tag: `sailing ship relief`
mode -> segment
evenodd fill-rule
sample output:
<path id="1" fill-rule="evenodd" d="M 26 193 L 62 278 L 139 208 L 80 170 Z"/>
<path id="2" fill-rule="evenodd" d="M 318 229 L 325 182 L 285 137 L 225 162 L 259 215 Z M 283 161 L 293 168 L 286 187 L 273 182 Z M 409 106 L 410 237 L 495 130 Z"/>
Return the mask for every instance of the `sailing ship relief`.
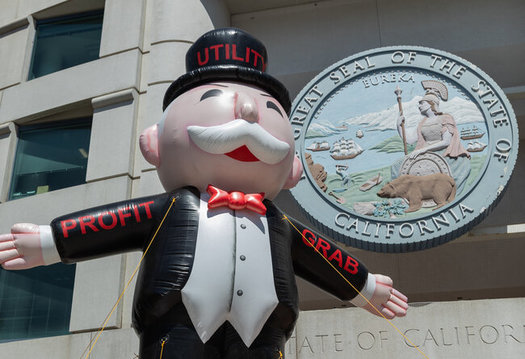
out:
<path id="1" fill-rule="evenodd" d="M 469 140 L 481 138 L 485 133 L 475 126 L 472 126 L 474 127 L 462 129 L 460 133 L 460 136 L 462 140 Z"/>
<path id="2" fill-rule="evenodd" d="M 317 141 L 315 142 L 306 148 L 307 150 L 316 152 L 317 151 L 325 151 L 330 149 L 330 145 L 325 141 L 319 142 Z"/>
<path id="3" fill-rule="evenodd" d="M 475 141 L 473 142 L 469 142 L 467 146 L 467 151 L 472 152 L 482 152 L 487 146 L 487 144 L 479 142 L 480 141 Z"/>
<path id="4" fill-rule="evenodd" d="M 341 160 L 350 159 L 354 158 L 363 152 L 363 150 L 354 140 L 350 139 L 341 138 L 340 140 L 336 141 L 330 151 L 331 157 L 335 160 Z"/>

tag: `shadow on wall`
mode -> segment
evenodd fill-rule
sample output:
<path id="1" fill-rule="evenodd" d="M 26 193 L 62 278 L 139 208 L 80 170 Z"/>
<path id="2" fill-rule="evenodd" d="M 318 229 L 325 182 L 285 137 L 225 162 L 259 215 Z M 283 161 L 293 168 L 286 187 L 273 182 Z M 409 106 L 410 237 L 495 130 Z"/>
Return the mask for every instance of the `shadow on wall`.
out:
<path id="1" fill-rule="evenodd" d="M 229 10 L 223 1 L 209 0 L 201 0 L 200 2 L 209 16 L 214 28 L 229 27 L 230 25 L 230 17 L 231 15 Z"/>

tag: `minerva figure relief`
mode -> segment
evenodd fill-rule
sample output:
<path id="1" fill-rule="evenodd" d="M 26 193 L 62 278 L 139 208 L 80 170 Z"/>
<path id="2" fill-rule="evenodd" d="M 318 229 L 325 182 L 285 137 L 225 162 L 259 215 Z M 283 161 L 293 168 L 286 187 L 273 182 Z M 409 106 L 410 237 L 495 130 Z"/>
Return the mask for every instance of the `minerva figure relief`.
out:
<path id="1" fill-rule="evenodd" d="M 392 180 L 376 194 L 381 197 L 403 197 L 408 201 L 410 206 L 405 212 L 413 212 L 419 210 L 426 200 L 429 207 L 437 204 L 437 208 L 454 200 L 455 194 L 461 192 L 470 173 L 470 155 L 461 143 L 460 136 L 454 117 L 450 114 L 441 112 L 439 108 L 440 100 L 448 101 L 448 91 L 446 85 L 436 80 L 424 80 L 422 85 L 426 92 L 419 102 L 418 107 L 422 117 L 417 126 L 405 128 L 406 123 L 400 99 L 401 89 L 397 89 L 399 108 L 399 115 L 397 119 L 397 131 L 403 142 L 405 150 L 405 156 L 393 163 L 391 169 Z M 408 145 L 415 145 L 415 149 L 409 153 L 406 149 Z"/>

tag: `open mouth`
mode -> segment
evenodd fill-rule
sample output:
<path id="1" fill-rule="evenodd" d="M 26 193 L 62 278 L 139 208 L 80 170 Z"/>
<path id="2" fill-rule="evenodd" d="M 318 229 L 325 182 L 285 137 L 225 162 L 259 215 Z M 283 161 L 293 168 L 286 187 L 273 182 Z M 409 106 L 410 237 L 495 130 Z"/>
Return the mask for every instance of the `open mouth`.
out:
<path id="1" fill-rule="evenodd" d="M 246 145 L 242 145 L 244 146 L 239 147 L 232 151 L 224 154 L 236 160 L 244 162 L 250 162 L 259 161 L 259 160 L 256 156 L 252 154 Z"/>

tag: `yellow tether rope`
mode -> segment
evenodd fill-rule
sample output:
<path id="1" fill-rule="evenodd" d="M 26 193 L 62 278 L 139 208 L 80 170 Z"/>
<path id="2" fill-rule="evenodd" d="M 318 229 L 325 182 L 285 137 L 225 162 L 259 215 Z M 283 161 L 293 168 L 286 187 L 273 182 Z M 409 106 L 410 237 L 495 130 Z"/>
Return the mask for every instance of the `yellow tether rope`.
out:
<path id="1" fill-rule="evenodd" d="M 148 245 L 144 251 L 140 260 L 126 284 L 115 304 L 105 319 L 100 330 L 99 330 L 97 334 L 90 342 L 80 357 L 89 349 L 85 359 L 88 359 L 93 349 L 105 328 L 112 315 L 135 276 L 144 258 L 156 237 L 168 214 L 175 202 L 175 198 L 173 198 L 171 203 Z M 335 266 L 314 247 L 312 247 L 359 295 L 372 307 L 376 310 L 379 315 L 384 319 L 410 344 L 417 349 L 424 358 L 429 359 L 419 348 L 411 341 L 388 319 L 376 308 L 372 304 L 352 283 L 347 280 L 345 276 L 340 273 Z M 283 216 L 283 219 L 288 221 L 293 228 L 306 240 L 304 236 L 288 218 L 287 216 Z M 165 341 L 163 341 L 161 347 L 160 359 L 162 359 L 162 357 Z"/>
<path id="2" fill-rule="evenodd" d="M 312 246 L 313 249 L 333 268 L 362 298 L 372 307 L 376 310 L 378 314 L 382 317 L 410 344 L 417 349 L 424 358 L 429 359 L 419 348 L 418 346 L 414 345 L 414 343 L 407 338 L 405 334 L 404 334 L 388 319 L 374 306 L 372 304 L 344 275 L 323 255 L 319 251 L 318 249 Z M 308 241 L 306 238 L 292 222 L 288 218 L 286 215 L 283 215 L 283 219 L 288 221 L 293 228 L 299 233 L 300 233 L 304 240 Z"/>
<path id="3" fill-rule="evenodd" d="M 144 251 L 142 256 L 128 281 L 127 282 L 118 299 L 108 315 L 104 321 L 101 328 L 98 332 L 96 336 L 90 342 L 87 347 L 84 351 L 81 356 L 82 357 L 88 348 L 89 350 L 85 358 L 88 359 L 95 345 L 100 337 L 113 313 L 117 307 L 127 289 L 134 278 L 140 266 L 148 251 L 156 237 L 163 223 L 172 207 L 175 202 L 175 198 L 173 198 L 171 203 L 166 212 L 148 245 Z M 162 357 L 162 351 L 161 354 Z"/>

